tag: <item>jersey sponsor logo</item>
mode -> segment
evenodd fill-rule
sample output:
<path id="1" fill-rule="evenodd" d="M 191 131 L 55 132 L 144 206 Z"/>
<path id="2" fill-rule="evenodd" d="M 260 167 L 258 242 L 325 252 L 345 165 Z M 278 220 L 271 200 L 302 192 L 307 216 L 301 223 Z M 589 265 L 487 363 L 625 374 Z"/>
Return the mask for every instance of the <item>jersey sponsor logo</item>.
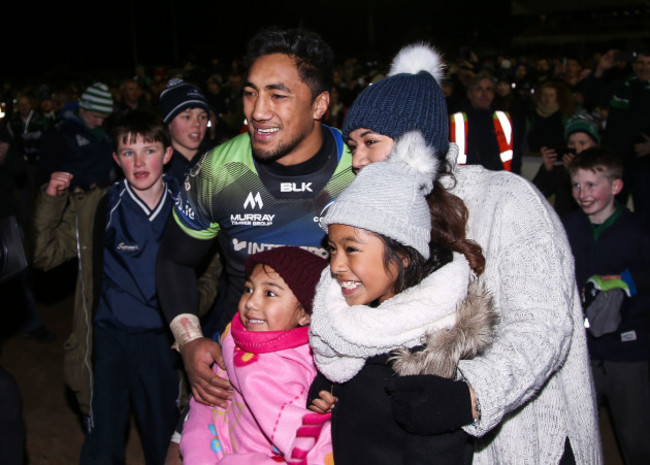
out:
<path id="1" fill-rule="evenodd" d="M 238 252 L 244 249 L 246 249 L 247 245 L 247 241 L 239 241 L 237 238 L 233 239 L 233 245 L 234 251 Z"/>
<path id="2" fill-rule="evenodd" d="M 138 245 L 136 244 L 126 244 L 123 242 L 121 242 L 117 244 L 116 248 L 118 251 L 129 252 L 134 252 L 139 250 L 140 249 Z"/>
<path id="3" fill-rule="evenodd" d="M 252 192 L 249 192 L 249 193 L 243 205 L 243 209 L 247 209 L 250 205 L 251 209 L 255 209 L 255 206 L 258 206 L 260 210 L 261 209 L 263 208 L 263 202 L 261 196 L 259 192 L 258 191 L 254 197 Z"/>
<path id="4" fill-rule="evenodd" d="M 248 255 L 252 255 L 256 253 L 275 248 L 284 246 L 287 244 L 275 244 L 259 243 L 248 241 L 241 241 L 234 237 L 232 241 L 234 251 L 242 253 L 241 252 L 245 250 Z M 329 259 L 329 253 L 323 248 L 307 246 L 301 246 L 299 247 L 325 259 Z"/>
<path id="5" fill-rule="evenodd" d="M 246 213 L 245 213 L 240 213 L 236 214 L 231 214 L 230 219 L 232 225 L 263 226 L 272 226 L 275 214 Z"/>
<path id="6" fill-rule="evenodd" d="M 188 203 L 184 203 L 182 198 L 179 193 L 175 200 L 176 210 L 184 217 L 191 220 L 195 220 L 195 213 L 191 206 Z"/>
<path id="7" fill-rule="evenodd" d="M 280 185 L 280 191 L 284 193 L 289 192 L 314 192 L 311 188 L 312 182 L 301 182 L 300 184 L 293 182 L 281 182 Z"/>
<path id="8" fill-rule="evenodd" d="M 325 205 L 321 211 L 319 216 L 317 216 L 313 217 L 313 221 L 316 223 L 322 223 L 323 220 L 327 211 L 336 200 L 337 199 L 333 199 Z"/>

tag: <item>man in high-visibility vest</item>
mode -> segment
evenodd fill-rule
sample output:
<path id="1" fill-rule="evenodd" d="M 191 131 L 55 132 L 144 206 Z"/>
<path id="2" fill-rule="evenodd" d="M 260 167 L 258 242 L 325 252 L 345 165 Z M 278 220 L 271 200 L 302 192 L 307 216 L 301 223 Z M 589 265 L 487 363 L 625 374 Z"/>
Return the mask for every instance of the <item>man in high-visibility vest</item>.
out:
<path id="1" fill-rule="evenodd" d="M 467 91 L 467 101 L 460 112 L 450 114 L 450 139 L 459 146 L 458 164 L 479 164 L 490 170 L 506 170 L 519 173 L 521 166 L 521 154 L 514 136 L 512 119 L 507 112 L 499 111 L 493 111 L 491 107 L 495 96 L 495 81 L 489 73 L 481 72 L 472 79 Z"/>

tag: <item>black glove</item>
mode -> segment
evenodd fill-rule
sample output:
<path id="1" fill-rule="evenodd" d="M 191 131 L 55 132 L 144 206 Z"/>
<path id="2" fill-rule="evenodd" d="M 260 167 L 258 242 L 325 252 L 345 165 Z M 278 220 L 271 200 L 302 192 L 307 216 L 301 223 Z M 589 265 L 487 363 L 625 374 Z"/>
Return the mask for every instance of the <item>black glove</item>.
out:
<path id="1" fill-rule="evenodd" d="M 394 417 L 397 422 L 409 433 L 422 435 L 438 434 L 456 430 L 463 426 L 473 422 L 471 399 L 469 388 L 465 382 L 448 379 L 433 375 L 414 375 L 410 376 L 398 376 L 386 379 L 385 388 L 389 396 Z"/>

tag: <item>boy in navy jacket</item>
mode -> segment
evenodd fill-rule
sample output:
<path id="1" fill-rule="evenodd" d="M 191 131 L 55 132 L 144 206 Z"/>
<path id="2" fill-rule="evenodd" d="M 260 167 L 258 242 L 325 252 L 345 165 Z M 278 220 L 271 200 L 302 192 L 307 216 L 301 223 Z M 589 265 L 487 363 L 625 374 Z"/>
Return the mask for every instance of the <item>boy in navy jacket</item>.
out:
<path id="1" fill-rule="evenodd" d="M 82 331 L 74 332 L 66 343 L 66 350 L 73 351 L 80 346 L 77 362 L 66 367 L 68 373 L 86 370 L 87 376 L 67 376 L 68 383 L 76 393 L 87 422 L 87 436 L 81 452 L 81 464 L 124 463 L 127 431 L 131 414 L 135 417 L 142 441 L 147 464 L 162 464 L 164 460 L 171 435 L 178 418 L 180 356 L 172 348 L 173 339 L 160 309 L 155 280 L 155 266 L 159 243 L 169 218 L 178 190 L 176 180 L 163 176 L 163 166 L 171 159 L 172 149 L 168 132 L 159 115 L 143 110 L 133 110 L 117 121 L 113 133 L 114 151 L 113 158 L 125 176 L 108 189 L 86 192 L 68 191 L 73 174 L 55 171 L 41 196 L 37 210 L 38 235 L 35 258 L 42 267 L 69 255 L 71 250 L 80 250 L 80 276 L 82 284 L 77 293 L 83 312 L 75 312 L 75 328 L 82 327 Z M 88 382 L 91 388 L 88 395 L 81 395 L 87 391 Z"/>
<path id="2" fill-rule="evenodd" d="M 587 331 L 588 344 L 598 402 L 605 399 L 615 427 L 624 461 L 629 464 L 650 463 L 650 429 L 647 420 L 650 416 L 650 395 L 648 313 L 650 309 L 650 230 L 640 217 L 615 201 L 615 197 L 623 188 L 621 159 L 606 149 L 590 148 L 577 155 L 569 166 L 572 183 L 572 194 L 581 209 L 565 216 L 563 220 L 575 259 L 576 277 L 577 283 L 584 296 L 586 284 L 591 278 L 607 288 L 618 287 L 626 290 L 620 308 L 620 324 L 610 332 L 595 337 L 593 328 Z"/>

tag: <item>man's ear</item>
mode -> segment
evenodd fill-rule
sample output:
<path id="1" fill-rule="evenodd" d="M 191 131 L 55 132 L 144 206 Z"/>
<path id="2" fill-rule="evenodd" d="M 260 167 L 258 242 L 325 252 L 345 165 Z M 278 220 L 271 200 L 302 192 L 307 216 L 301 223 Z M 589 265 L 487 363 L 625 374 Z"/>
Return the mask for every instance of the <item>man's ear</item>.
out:
<path id="1" fill-rule="evenodd" d="M 613 195 L 618 195 L 621 191 L 623 187 L 624 184 L 622 179 L 618 178 L 613 180 L 612 185 L 612 191 Z"/>
<path id="2" fill-rule="evenodd" d="M 325 91 L 318 95 L 314 101 L 313 106 L 312 104 L 313 110 L 313 116 L 314 120 L 320 121 L 328 110 L 330 102 L 330 95 L 329 91 Z"/>

